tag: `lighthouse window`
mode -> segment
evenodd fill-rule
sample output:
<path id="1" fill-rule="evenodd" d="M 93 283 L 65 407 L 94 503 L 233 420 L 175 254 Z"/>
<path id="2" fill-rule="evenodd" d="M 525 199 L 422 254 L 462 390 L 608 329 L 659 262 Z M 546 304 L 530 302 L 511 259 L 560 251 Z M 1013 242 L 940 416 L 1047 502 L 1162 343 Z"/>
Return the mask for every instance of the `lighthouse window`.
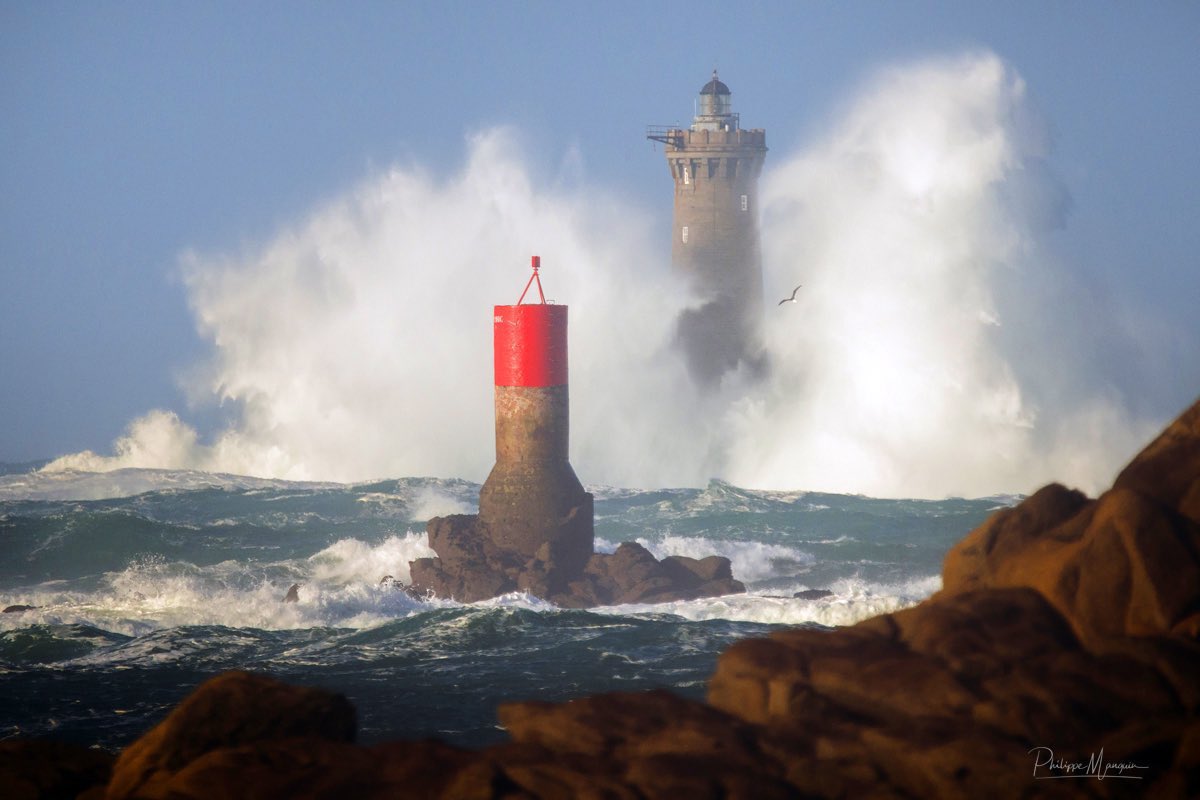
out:
<path id="1" fill-rule="evenodd" d="M 685 185 L 690 184 L 690 178 L 689 169 L 686 165 L 683 169 L 683 181 Z"/>
<path id="2" fill-rule="evenodd" d="M 683 243 L 687 243 L 689 236 L 689 230 L 688 226 L 682 226 L 681 231 L 681 239 Z"/>
<path id="3" fill-rule="evenodd" d="M 741 211 L 748 211 L 748 195 L 742 193 L 741 198 Z"/>

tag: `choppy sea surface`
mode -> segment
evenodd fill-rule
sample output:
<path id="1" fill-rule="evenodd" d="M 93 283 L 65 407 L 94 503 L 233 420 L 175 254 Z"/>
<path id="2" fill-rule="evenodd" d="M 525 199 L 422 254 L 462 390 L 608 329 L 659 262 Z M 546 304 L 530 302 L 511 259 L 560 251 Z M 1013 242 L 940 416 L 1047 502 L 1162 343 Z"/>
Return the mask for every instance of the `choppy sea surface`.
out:
<path id="1" fill-rule="evenodd" d="M 17 471 L 0 477 L 0 607 L 31 606 L 29 610 L 0 614 L 0 739 L 49 737 L 117 749 L 141 735 L 205 679 L 228 669 L 246 669 L 342 692 L 357 706 L 360 743 L 433 736 L 463 746 L 479 747 L 504 739 L 494 712 L 500 702 L 529 699 L 559 701 L 603 691 L 665 688 L 700 699 L 720 651 L 735 641 L 787 626 L 837 627 L 917 603 L 938 589 L 942 557 L 951 545 L 1012 498 L 897 500 L 808 492 L 751 491 L 714 480 L 705 488 L 640 490 L 588 487 L 595 494 L 597 549 L 611 551 L 622 541 L 639 541 L 657 555 L 727 555 L 747 594 L 687 602 L 564 611 L 519 593 L 476 604 L 415 600 L 381 578 L 409 581 L 408 561 L 429 555 L 423 527 L 432 515 L 475 512 L 479 485 L 457 479 L 407 478 L 358 484 L 302 483 L 195 472 L 131 470 L 102 473 Z M 796 599 L 794 593 L 827 588 L 833 594 L 816 600 Z M 281 602 L 293 583 L 300 584 L 298 603 Z"/>

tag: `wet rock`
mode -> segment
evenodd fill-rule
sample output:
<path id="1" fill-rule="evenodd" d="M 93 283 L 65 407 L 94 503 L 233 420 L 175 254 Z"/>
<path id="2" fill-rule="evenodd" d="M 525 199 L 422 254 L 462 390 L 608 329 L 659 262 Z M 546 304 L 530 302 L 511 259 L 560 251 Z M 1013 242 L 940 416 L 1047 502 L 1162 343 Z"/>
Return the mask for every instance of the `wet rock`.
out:
<path id="1" fill-rule="evenodd" d="M 455 570 L 475 564 L 491 564 L 496 560 L 499 550 L 492 543 L 491 538 L 477 515 L 453 515 L 445 517 L 435 517 L 427 523 L 427 537 L 430 547 L 436 551 L 444 569 Z"/>
<path id="2" fill-rule="evenodd" d="M 613 554 L 593 553 L 580 570 L 574 546 L 555 541 L 543 542 L 532 559 L 498 546 L 488 526 L 476 515 L 456 515 L 430 520 L 427 529 L 430 544 L 439 557 L 414 560 L 410 565 L 412 580 L 409 591 L 417 597 L 431 595 L 456 599 L 461 602 L 474 602 L 514 591 L 528 592 L 565 608 L 582 608 L 614 604 L 668 602 L 744 591 L 744 586 L 733 578 L 729 559 L 717 556 L 700 559 L 676 556 L 658 560 L 644 547 L 635 543 L 622 543 Z"/>
<path id="3" fill-rule="evenodd" d="M 794 599 L 811 600 L 817 600 L 834 595 L 832 591 L 827 589 L 809 589 L 796 592 L 792 595 Z"/>
<path id="4" fill-rule="evenodd" d="M 292 584 L 289 588 L 283 601 L 285 603 L 295 603 L 299 601 L 299 597 L 298 592 L 300 587 L 299 584 Z"/>
<path id="5" fill-rule="evenodd" d="M 30 610 L 35 610 L 38 606 L 19 604 L 6 606 L 1 613 L 19 613 Z"/>
<path id="6" fill-rule="evenodd" d="M 426 525 L 430 544 L 439 555 L 435 558 L 424 558 L 410 562 L 411 583 L 409 589 L 414 596 L 423 597 L 429 595 L 455 599 L 461 602 L 475 602 L 518 590 L 517 577 L 523 562 L 517 554 L 504 551 L 494 545 L 486 527 L 476 515 L 453 515 L 433 519 Z"/>
<path id="7" fill-rule="evenodd" d="M 584 572 L 583 581 L 601 606 L 637 603 L 658 603 L 743 592 L 745 586 L 733 579 L 729 559 L 715 555 L 701 560 L 678 556 L 667 557 L 659 561 L 641 544 L 625 542 L 612 554 L 595 553 Z"/>

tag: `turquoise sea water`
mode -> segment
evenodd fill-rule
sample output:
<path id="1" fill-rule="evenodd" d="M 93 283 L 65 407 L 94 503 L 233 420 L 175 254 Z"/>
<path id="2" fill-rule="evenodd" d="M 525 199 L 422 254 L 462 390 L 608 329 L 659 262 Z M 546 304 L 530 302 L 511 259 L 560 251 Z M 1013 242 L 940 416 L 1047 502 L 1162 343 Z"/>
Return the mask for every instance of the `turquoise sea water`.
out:
<path id="1" fill-rule="evenodd" d="M 434 515 L 475 511 L 479 486 L 463 480 L 408 478 L 353 485 L 300 483 L 191 472 L 125 470 L 109 473 L 17 471 L 0 476 L 0 607 L 27 605 L 33 609 L 0 615 L 0 738 L 49 736 L 117 749 L 139 736 L 205 678 L 231 668 L 263 671 L 291 682 L 328 687 L 348 695 L 358 709 L 361 742 L 436 736 L 459 745 L 478 746 L 504 739 L 494 714 L 497 703 L 526 699 L 563 700 L 601 691 L 664 688 L 701 698 L 719 652 L 734 641 L 785 626 L 840 626 L 916 603 L 940 587 L 941 560 L 951 544 L 1014 498 L 894 500 L 817 493 L 751 491 L 715 481 L 704 488 L 636 490 L 595 487 L 597 548 L 611 551 L 622 541 L 639 541 L 657 555 L 726 555 L 749 590 L 743 595 L 675 603 L 567 611 L 519 594 L 467 606 L 450 601 L 420 602 L 380 580 L 387 575 L 407 582 L 409 560 L 428 555 L 423 524 Z M 796 600 L 793 593 L 814 587 L 833 591 L 821 600 Z M 291 584 L 300 583 L 298 604 L 281 602 Z"/>

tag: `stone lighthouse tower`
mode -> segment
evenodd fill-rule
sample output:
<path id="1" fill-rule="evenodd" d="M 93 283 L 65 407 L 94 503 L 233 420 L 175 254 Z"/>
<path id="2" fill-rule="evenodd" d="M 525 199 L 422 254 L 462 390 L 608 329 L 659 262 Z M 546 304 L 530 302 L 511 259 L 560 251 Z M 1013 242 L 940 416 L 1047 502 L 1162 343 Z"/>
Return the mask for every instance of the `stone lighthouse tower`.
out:
<path id="1" fill-rule="evenodd" d="M 759 338 L 763 301 L 761 254 L 758 227 L 757 183 L 767 150 L 764 129 L 741 129 L 739 115 L 732 110 L 731 92 L 713 71 L 712 79 L 701 88 L 693 121 L 689 129 L 672 126 L 650 126 L 646 137 L 664 143 L 667 163 L 674 183 L 674 206 L 672 262 L 675 269 L 689 278 L 698 304 L 680 316 L 677 334 L 693 378 L 700 386 L 716 386 L 724 374 L 744 363 L 755 372 L 763 367 Z"/>

